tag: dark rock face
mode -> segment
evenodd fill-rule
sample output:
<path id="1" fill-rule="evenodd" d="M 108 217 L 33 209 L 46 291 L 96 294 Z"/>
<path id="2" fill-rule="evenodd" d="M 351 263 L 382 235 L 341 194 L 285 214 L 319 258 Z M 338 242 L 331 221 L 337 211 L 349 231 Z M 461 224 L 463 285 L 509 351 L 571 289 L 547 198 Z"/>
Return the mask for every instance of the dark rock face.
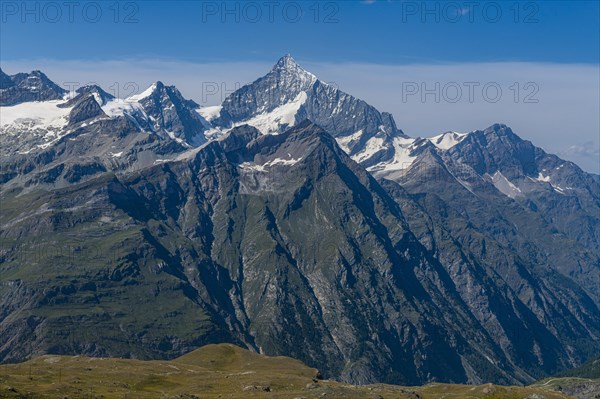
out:
<path id="1" fill-rule="evenodd" d="M 104 91 L 103 89 L 96 85 L 88 85 L 78 88 L 76 91 L 77 94 L 93 94 L 96 100 L 101 107 L 110 101 L 114 100 L 115 98 L 114 96 Z"/>
<path id="2" fill-rule="evenodd" d="M 173 86 L 165 86 L 162 82 L 158 82 L 153 85 L 152 92 L 147 96 L 139 100 L 145 111 L 151 119 L 149 122 L 153 130 L 160 133 L 165 136 L 179 139 L 193 146 L 197 146 L 206 142 L 203 132 L 207 130 L 208 124 L 195 110 L 200 106 L 193 101 L 184 99 L 180 92 Z"/>
<path id="3" fill-rule="evenodd" d="M 218 141 L 223 150 L 228 153 L 238 151 L 243 151 L 249 142 L 259 138 L 261 134 L 257 129 L 249 125 L 245 125 L 238 128 L 234 129 L 228 134 Z"/>
<path id="4" fill-rule="evenodd" d="M 382 187 L 360 166 L 350 159 L 325 131 L 306 120 L 282 135 L 262 136 L 252 127 L 239 127 L 218 142 L 212 142 L 182 161 L 156 166 L 120 178 L 102 177 L 34 198 L 33 204 L 48 204 L 46 216 L 19 221 L 4 231 L 4 237 L 15 242 L 5 253 L 3 270 L 16 270 L 18 257 L 30 248 L 16 238 L 37 236 L 51 228 L 53 240 L 69 241 L 69 232 L 77 226 L 94 226 L 79 238 L 82 244 L 92 242 L 110 252 L 119 250 L 116 259 L 98 263 L 88 259 L 84 269 L 71 268 L 65 281 L 48 269 L 44 284 L 56 287 L 51 296 L 22 269 L 23 285 L 37 294 L 19 308 L 22 314 L 47 315 L 37 320 L 35 347 L 48 352 L 59 340 L 50 336 L 54 323 L 69 326 L 71 346 L 54 347 L 57 352 L 72 352 L 78 347 L 83 353 L 124 355 L 125 341 L 128 353 L 138 356 L 173 356 L 198 342 L 236 341 L 268 354 L 287 354 L 317 366 L 328 375 L 357 383 L 380 381 L 414 384 L 432 380 L 522 382 L 567 366 L 574 356 L 582 356 L 584 344 L 594 348 L 600 324 L 598 309 L 591 299 L 564 276 L 520 258 L 469 225 L 469 221 L 438 199 L 416 201 L 399 186 Z M 81 306 L 88 301 L 114 310 L 83 319 L 62 319 L 57 310 Z M 7 360 L 20 357 L 32 338 L 23 332 L 16 341 L 1 342 Z M 81 338 L 85 331 L 101 331 L 112 323 L 131 326 L 110 338 Z M 119 285 L 137 290 L 153 288 L 143 303 L 125 301 Z M 136 311 L 145 306 L 155 309 L 167 305 L 172 309 L 168 320 L 181 328 L 165 330 L 159 313 Z M 142 324 L 154 326 L 144 341 L 126 341 Z M 2 322 L 3 331 L 22 329 L 22 316 Z M 96 290 L 90 292 L 66 281 L 93 282 Z M 3 215 L 2 225 L 23 218 L 23 214 Z M 188 322 L 192 312 L 203 312 L 197 324 Z M 93 198 L 103 206 L 81 206 Z M 115 239 L 126 232 L 127 239 Z M 3 288 L 2 299 L 10 292 Z"/>
<path id="5" fill-rule="evenodd" d="M 99 117 L 107 117 L 100 106 L 96 101 L 93 95 L 87 93 L 83 98 L 79 99 L 70 112 L 69 117 L 69 125 L 72 126 L 84 121 Z"/>
<path id="6" fill-rule="evenodd" d="M 431 140 L 405 138 L 390 116 L 322 82 L 298 66 L 290 57 L 283 57 L 268 75 L 232 94 L 224 103 L 219 117 L 209 123 L 196 111 L 199 106 L 162 82 L 128 102 L 101 108 L 114 98 L 96 86 L 81 88 L 77 96 L 45 111 L 57 115 L 57 120 L 28 120 L 1 127 L 0 144 L 0 360 L 15 361 L 43 353 L 56 353 L 164 358 L 174 357 L 205 343 L 232 342 L 269 354 L 294 356 L 332 377 L 355 383 L 381 381 L 409 385 L 433 381 L 519 383 L 532 381 L 578 364 L 600 350 L 600 188 L 597 177 L 538 148 L 501 124 L 467 134 L 449 148 L 438 148 Z M 289 130 L 283 122 L 271 136 L 250 125 L 242 125 L 206 143 L 205 131 L 240 124 L 269 112 L 295 125 Z M 400 142 L 411 143 L 408 167 L 384 174 L 370 166 L 394 158 Z M 30 79 L 0 73 L 0 92 L 22 93 L 41 73 Z M 17 103 L 28 96 L 11 96 Z"/>
<path id="7" fill-rule="evenodd" d="M 4 90 L 14 86 L 14 83 L 10 77 L 10 76 L 5 73 L 0 69 L 0 90 Z"/>
<path id="8" fill-rule="evenodd" d="M 546 221 L 573 240 L 592 250 L 600 252 L 600 184 L 589 174 L 584 172 L 572 162 L 565 161 L 534 146 L 531 142 L 520 139 L 511 129 L 504 125 L 495 125 L 483 131 L 477 131 L 455 147 L 447 154 L 453 161 L 472 166 L 478 173 L 491 175 L 499 171 L 510 181 L 514 181 L 520 192 L 514 199 L 532 209 Z M 600 281 L 596 280 L 596 287 L 600 287 Z"/>
<path id="9" fill-rule="evenodd" d="M 472 224 L 495 234 L 494 239 L 535 264 L 544 264 L 577 281 L 598 304 L 600 300 L 600 237 L 600 186 L 591 175 L 584 172 L 574 164 L 549 154 L 518 137 L 508 126 L 496 124 L 485 130 L 473 132 L 455 146 L 438 154 L 424 153 L 403 178 L 396 179 L 410 192 L 416 194 L 435 194 L 465 215 Z"/>
<path id="10" fill-rule="evenodd" d="M 34 71 L 30 73 L 19 73 L 10 77 L 0 70 L 0 106 L 9 106 L 32 101 L 40 101 L 57 100 L 61 99 L 65 96 L 66 91 L 52 81 L 40 71 Z"/>

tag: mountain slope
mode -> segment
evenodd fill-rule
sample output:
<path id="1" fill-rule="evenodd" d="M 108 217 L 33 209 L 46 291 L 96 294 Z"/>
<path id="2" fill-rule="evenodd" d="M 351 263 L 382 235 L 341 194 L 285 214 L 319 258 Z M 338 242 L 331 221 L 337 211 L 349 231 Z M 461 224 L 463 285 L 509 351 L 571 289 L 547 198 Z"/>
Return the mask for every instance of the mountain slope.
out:
<path id="1" fill-rule="evenodd" d="M 193 146 L 198 146 L 206 141 L 203 133 L 207 128 L 207 122 L 194 110 L 198 107 L 193 101 L 184 99 L 176 88 L 158 82 L 143 93 L 125 100 L 117 99 L 97 86 L 85 86 L 78 89 L 74 97 L 36 102 L 24 102 L 2 108 L 0 123 L 0 153 L 3 157 L 0 173 L 0 182 L 19 187 L 31 187 L 39 184 L 60 187 L 91 178 L 107 171 L 137 170 L 178 154 Z"/>
<path id="2" fill-rule="evenodd" d="M 580 366 L 573 369 L 567 370 L 549 378 L 537 382 L 531 387 L 541 387 L 545 389 L 551 389 L 557 392 L 560 392 L 578 399 L 595 399 L 600 397 L 600 356 L 595 356 Z"/>
<path id="3" fill-rule="evenodd" d="M 172 356 L 202 342 L 231 339 L 267 354 L 288 354 L 319 368 L 327 375 L 358 383 L 384 381 L 414 384 L 430 380 L 524 382 L 569 365 L 573 356 L 581 356 L 582 347 L 567 348 L 572 344 L 598 345 L 588 335 L 598 333 L 598 308 L 578 290 L 565 291 L 560 279 L 529 270 L 545 284 L 540 287 L 530 279 L 523 282 L 534 295 L 555 303 L 552 292 L 565 293 L 570 309 L 548 306 L 536 316 L 531 304 L 516 296 L 502 276 L 458 252 L 457 266 L 474 269 L 458 275 L 417 240 L 398 203 L 417 204 L 407 195 L 395 192 L 395 199 L 341 149 L 333 138 L 311 122 L 303 122 L 284 134 L 266 136 L 249 126 L 238 127 L 223 138 L 182 154 L 178 159 L 117 177 L 110 174 L 59 190 L 29 193 L 27 198 L 34 213 L 24 213 L 19 207 L 18 191 L 4 192 L 2 202 L 8 205 L 2 216 L 4 252 L 2 271 L 3 337 L 14 337 L 0 342 L 4 359 L 20 359 L 34 347 L 34 353 L 82 353 L 98 355 Z M 79 248 L 71 261 L 51 252 L 24 269 L 18 261 L 38 247 Z M 117 256 L 94 260 L 89 246 Z M 66 272 L 57 259 L 87 266 Z M 82 307 L 98 310 L 82 319 L 71 314 Z M 54 337 L 56 323 L 69 328 L 67 337 Z M 112 331 L 110 336 L 96 336 L 88 347 L 90 332 Z M 156 309 L 162 312 L 132 312 L 126 307 Z M 46 270 L 43 278 L 31 280 L 35 269 Z M 533 333 L 524 341 L 512 328 Z M 530 345 L 539 348 L 531 354 L 521 352 Z M 198 324 L 189 324 L 190 314 L 197 314 Z M 143 340 L 132 342 L 132 334 L 142 334 Z M 457 276 L 473 280 L 466 287 Z M 473 293 L 488 291 L 488 297 Z M 551 317 L 554 323 L 540 322 Z"/>
<path id="4" fill-rule="evenodd" d="M 556 377 L 575 377 L 579 378 L 600 379 L 600 356 L 597 356 L 587 361 L 579 367 L 559 373 Z"/>
<path id="5" fill-rule="evenodd" d="M 462 136 L 460 141 L 446 148 L 435 147 L 427 143 L 415 142 L 414 159 L 410 165 L 394 174 L 387 174 L 372 170 L 375 175 L 398 182 L 413 195 L 436 194 L 449 206 L 461 213 L 471 225 L 525 259 L 529 259 L 531 264 L 554 269 L 577 282 L 595 302 L 599 305 L 600 263 L 598 233 L 600 226 L 600 187 L 594 179 L 575 165 L 548 154 L 521 139 L 504 125 L 495 125 L 483 131 L 475 131 Z"/>
<path id="6" fill-rule="evenodd" d="M 45 353 L 170 359 L 206 343 L 232 342 L 265 354 L 293 356 L 331 376 L 355 383 L 381 381 L 414 385 L 431 381 L 527 383 L 579 364 L 600 349 L 598 217 L 600 195 L 596 178 L 524 141 L 503 124 L 468 133 L 448 132 L 430 139 L 411 139 L 398 130 L 390 116 L 320 81 L 286 56 L 265 76 L 233 93 L 219 108 L 204 109 L 159 81 L 141 94 L 120 101 L 94 85 L 80 89 L 75 97 L 3 106 L 0 123 L 0 359 L 19 360 Z M 12 77 L 0 75 L 4 86 L 14 84 Z"/>

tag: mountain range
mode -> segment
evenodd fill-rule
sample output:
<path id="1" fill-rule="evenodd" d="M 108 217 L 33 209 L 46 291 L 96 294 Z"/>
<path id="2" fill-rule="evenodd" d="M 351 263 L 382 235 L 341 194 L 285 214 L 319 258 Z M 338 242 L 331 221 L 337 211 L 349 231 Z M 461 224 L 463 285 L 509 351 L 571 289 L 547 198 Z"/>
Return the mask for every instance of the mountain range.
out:
<path id="1" fill-rule="evenodd" d="M 502 123 L 465 133 L 446 132 L 430 138 L 411 138 L 398 128 L 392 116 L 324 82 L 300 67 L 288 54 L 264 76 L 230 94 L 220 106 L 201 107 L 174 88 L 157 81 L 141 94 L 118 100 L 97 86 L 84 86 L 71 96 L 39 71 L 0 76 L 0 360 L 11 363 L 47 353 L 54 354 L 173 359 L 206 343 L 233 343 L 263 354 L 292 356 L 321 371 L 325 376 L 357 384 L 379 382 L 412 385 L 434 382 L 524 384 L 575 366 L 600 352 L 600 186 L 598 177 L 531 144 Z"/>

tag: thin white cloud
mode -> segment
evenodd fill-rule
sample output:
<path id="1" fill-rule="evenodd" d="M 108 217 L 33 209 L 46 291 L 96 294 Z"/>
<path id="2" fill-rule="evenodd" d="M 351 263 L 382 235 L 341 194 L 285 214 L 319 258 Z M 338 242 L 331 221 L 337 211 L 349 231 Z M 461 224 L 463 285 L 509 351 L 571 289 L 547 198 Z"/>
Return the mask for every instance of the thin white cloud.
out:
<path id="1" fill-rule="evenodd" d="M 600 169 L 600 147 L 597 142 L 592 141 L 588 141 L 580 144 L 573 145 L 562 151 L 558 151 L 557 155 L 563 158 L 573 160 L 585 169 L 593 171 Z"/>
<path id="2" fill-rule="evenodd" d="M 299 60 L 302 65 L 325 81 L 372 104 L 380 110 L 392 112 L 399 127 L 412 136 L 431 136 L 447 130 L 468 131 L 484 128 L 496 122 L 506 123 L 518 134 L 546 150 L 578 163 L 582 168 L 600 174 L 600 166 L 594 156 L 575 150 L 576 146 L 600 150 L 600 128 L 599 109 L 600 73 L 598 65 L 504 62 L 490 63 L 382 65 L 373 63 L 318 63 Z M 197 63 L 155 59 L 140 60 L 76 61 L 50 60 L 4 61 L 1 66 L 8 73 L 40 69 L 56 82 L 65 85 L 69 82 L 98 83 L 109 91 L 124 97 L 137 87 L 140 92 L 157 79 L 177 86 L 187 98 L 192 98 L 202 105 L 219 104 L 230 91 L 263 75 L 271 68 L 272 64 L 259 62 Z M 469 101 L 469 87 L 474 87 L 473 102 Z M 498 87 L 503 92 L 497 101 L 494 95 Z M 457 101 L 457 88 L 463 91 Z M 407 91 L 415 89 L 419 91 L 410 95 Z"/>

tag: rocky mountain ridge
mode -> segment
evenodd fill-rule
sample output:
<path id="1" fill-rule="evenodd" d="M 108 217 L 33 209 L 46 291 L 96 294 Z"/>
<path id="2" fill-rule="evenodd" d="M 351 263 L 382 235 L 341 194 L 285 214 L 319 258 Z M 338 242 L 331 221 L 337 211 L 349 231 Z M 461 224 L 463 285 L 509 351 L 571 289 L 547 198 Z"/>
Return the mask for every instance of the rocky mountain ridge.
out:
<path id="1" fill-rule="evenodd" d="M 264 354 L 293 356 L 335 378 L 355 383 L 384 382 L 413 385 L 432 381 L 526 383 L 576 365 L 600 351 L 599 242 L 600 186 L 594 176 L 532 145 L 501 124 L 468 133 L 448 132 L 430 139 L 410 138 L 397 128 L 391 116 L 319 80 L 286 55 L 267 75 L 231 94 L 220 107 L 205 109 L 182 97 L 176 88 L 157 82 L 144 92 L 125 100 L 114 99 L 99 87 L 83 87 L 74 97 L 32 102 L 19 90 L 4 99 L 0 121 L 0 245 L 0 358 L 8 362 L 46 353 L 173 358 L 205 343 L 233 342 Z M 16 80 L 2 75 L 2 91 Z"/>

